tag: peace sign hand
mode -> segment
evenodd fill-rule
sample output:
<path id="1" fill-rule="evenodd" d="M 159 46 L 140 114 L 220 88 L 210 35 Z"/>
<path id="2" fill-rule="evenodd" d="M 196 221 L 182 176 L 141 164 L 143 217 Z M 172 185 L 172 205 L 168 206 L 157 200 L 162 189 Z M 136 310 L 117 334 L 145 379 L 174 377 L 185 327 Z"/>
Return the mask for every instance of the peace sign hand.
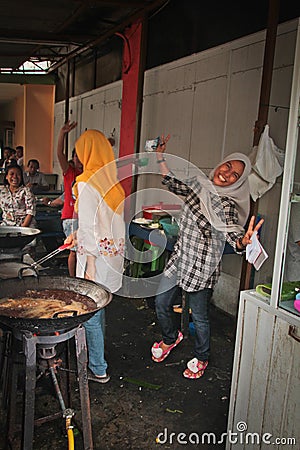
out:
<path id="1" fill-rule="evenodd" d="M 164 153 L 166 149 L 166 145 L 170 138 L 170 134 L 169 133 L 166 137 L 163 135 L 160 136 L 159 140 L 159 144 L 156 150 L 157 153 Z"/>
<path id="2" fill-rule="evenodd" d="M 262 219 L 257 223 L 255 227 L 254 226 L 256 217 L 254 216 L 252 216 L 249 223 L 248 228 L 245 234 L 241 240 L 240 241 L 241 245 L 244 247 L 248 246 L 247 245 L 252 243 L 251 238 L 254 232 L 258 232 L 264 222 L 264 219 Z"/>

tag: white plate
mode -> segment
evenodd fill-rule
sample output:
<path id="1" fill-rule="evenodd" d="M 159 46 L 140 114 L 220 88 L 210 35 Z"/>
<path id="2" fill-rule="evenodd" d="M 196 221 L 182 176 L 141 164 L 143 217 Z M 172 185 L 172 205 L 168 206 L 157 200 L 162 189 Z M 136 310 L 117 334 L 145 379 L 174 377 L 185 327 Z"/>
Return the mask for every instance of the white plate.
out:
<path id="1" fill-rule="evenodd" d="M 160 225 L 158 224 L 160 223 L 150 223 L 148 226 L 149 228 L 154 229 L 158 229 Z"/>
<path id="2" fill-rule="evenodd" d="M 137 219 L 133 219 L 132 222 L 134 223 L 146 225 L 152 223 L 152 220 L 144 218 L 135 218 Z"/>

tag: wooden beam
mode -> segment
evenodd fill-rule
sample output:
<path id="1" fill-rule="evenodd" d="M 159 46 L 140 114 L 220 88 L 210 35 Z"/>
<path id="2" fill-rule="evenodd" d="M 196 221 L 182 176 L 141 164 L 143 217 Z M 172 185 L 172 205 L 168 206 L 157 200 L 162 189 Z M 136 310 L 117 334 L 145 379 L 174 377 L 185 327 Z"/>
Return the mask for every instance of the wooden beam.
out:
<path id="1" fill-rule="evenodd" d="M 268 120 L 269 105 L 272 82 L 273 68 L 277 31 L 280 4 L 280 0 L 269 0 L 269 5 L 267 27 L 264 57 L 262 79 L 258 115 L 255 125 L 253 142 L 253 146 L 259 145 L 258 144 L 260 137 Z M 240 290 L 246 290 L 252 287 L 251 284 L 252 265 L 250 264 L 244 259 L 243 261 L 240 282 Z M 253 202 L 251 199 L 250 212 L 250 217 L 253 215 L 257 216 L 259 201 Z"/>

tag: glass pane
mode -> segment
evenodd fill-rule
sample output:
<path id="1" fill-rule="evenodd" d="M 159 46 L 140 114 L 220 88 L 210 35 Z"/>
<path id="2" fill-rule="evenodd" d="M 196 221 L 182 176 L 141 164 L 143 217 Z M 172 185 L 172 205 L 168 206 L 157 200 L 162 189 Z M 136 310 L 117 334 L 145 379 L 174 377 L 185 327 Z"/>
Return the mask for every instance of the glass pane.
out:
<path id="1" fill-rule="evenodd" d="M 298 140 L 298 148 L 296 160 L 294 180 L 290 197 L 290 202 L 288 226 L 287 240 L 285 256 L 285 262 L 283 270 L 283 282 L 281 292 L 281 296 L 280 307 L 300 316 L 300 163 L 299 138 Z"/>

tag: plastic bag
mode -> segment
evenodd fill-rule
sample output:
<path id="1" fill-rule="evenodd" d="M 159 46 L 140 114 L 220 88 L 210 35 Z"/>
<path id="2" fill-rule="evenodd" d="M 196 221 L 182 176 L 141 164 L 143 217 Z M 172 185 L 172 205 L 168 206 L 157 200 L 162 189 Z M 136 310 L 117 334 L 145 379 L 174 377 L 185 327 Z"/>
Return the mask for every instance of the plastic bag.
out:
<path id="1" fill-rule="evenodd" d="M 260 138 L 258 146 L 253 148 L 253 150 L 249 156 L 252 161 L 252 172 L 249 177 L 251 198 L 255 201 L 271 188 L 276 183 L 276 178 L 282 174 L 284 158 L 284 152 L 275 145 L 273 140 L 269 135 L 269 125 L 265 125 L 264 130 Z"/>

